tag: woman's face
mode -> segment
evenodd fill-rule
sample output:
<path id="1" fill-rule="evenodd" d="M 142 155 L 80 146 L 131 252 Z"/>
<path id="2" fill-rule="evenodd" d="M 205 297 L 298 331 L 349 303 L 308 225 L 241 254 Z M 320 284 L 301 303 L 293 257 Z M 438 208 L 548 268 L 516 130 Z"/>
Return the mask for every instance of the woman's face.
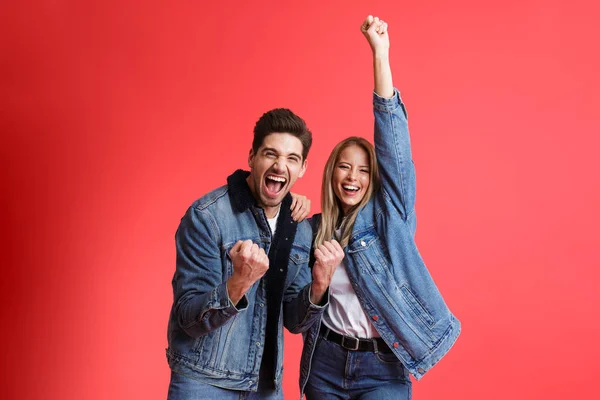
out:
<path id="1" fill-rule="evenodd" d="M 332 183 L 334 192 L 340 203 L 344 213 L 345 214 L 354 206 L 360 203 L 368 189 L 370 182 L 370 174 L 368 153 L 361 147 L 357 145 L 350 145 L 343 150 L 339 155 L 334 168 Z"/>

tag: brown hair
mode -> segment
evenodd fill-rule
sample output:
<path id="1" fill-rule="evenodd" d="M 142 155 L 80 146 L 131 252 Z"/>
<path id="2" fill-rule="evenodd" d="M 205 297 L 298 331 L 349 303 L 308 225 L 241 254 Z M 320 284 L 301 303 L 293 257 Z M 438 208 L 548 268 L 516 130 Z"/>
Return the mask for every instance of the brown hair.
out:
<path id="1" fill-rule="evenodd" d="M 302 156 L 305 161 L 312 144 L 312 134 L 306 125 L 305 121 L 290 110 L 285 108 L 277 108 L 264 113 L 257 122 L 254 128 L 254 136 L 252 146 L 253 153 L 256 154 L 263 143 L 265 137 L 273 133 L 288 133 L 296 137 L 301 141 L 303 148 Z"/>

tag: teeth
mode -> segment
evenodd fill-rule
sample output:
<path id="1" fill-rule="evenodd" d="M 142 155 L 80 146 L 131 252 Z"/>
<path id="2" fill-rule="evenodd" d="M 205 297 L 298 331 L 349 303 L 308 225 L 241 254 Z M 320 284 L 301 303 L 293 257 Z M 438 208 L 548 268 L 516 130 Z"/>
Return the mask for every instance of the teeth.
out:
<path id="1" fill-rule="evenodd" d="M 267 176 L 266 178 L 270 180 L 272 180 L 278 182 L 285 183 L 286 181 L 286 179 L 281 177 L 273 176 Z"/>
<path id="2" fill-rule="evenodd" d="M 359 189 L 358 187 L 350 185 L 344 185 L 343 188 L 347 190 L 358 191 Z"/>

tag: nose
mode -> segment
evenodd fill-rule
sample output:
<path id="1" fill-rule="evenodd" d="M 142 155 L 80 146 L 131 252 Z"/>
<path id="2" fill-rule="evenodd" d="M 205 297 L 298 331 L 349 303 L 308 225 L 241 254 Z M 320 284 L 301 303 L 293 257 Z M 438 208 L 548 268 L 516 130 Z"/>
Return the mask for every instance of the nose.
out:
<path id="1" fill-rule="evenodd" d="M 348 171 L 348 178 L 353 181 L 357 179 L 357 173 L 356 169 L 352 168 Z"/>
<path id="2" fill-rule="evenodd" d="M 273 165 L 273 169 L 277 171 L 282 171 L 285 167 L 285 160 L 284 162 L 281 158 L 277 158 L 274 163 Z"/>

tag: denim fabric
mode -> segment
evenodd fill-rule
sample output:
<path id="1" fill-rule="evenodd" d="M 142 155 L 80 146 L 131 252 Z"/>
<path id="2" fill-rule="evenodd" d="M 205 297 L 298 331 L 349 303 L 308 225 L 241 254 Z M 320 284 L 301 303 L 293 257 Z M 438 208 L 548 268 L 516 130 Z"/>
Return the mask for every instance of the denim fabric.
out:
<path id="1" fill-rule="evenodd" d="M 283 393 L 281 389 L 274 389 L 271 384 L 267 389 L 260 383 L 256 392 L 231 390 L 203 383 L 186 376 L 172 372 L 168 395 L 168 400 L 187 400 L 191 399 L 198 400 L 270 400 L 283 400 Z"/>
<path id="2" fill-rule="evenodd" d="M 264 348 L 267 317 L 267 291 L 264 277 L 255 283 L 235 307 L 228 297 L 226 282 L 233 272 L 229 251 L 238 240 L 251 240 L 269 253 L 272 241 L 270 229 L 263 210 L 256 205 L 245 182 L 246 173 L 239 171 L 228 178 L 229 185 L 214 190 L 192 204 L 181 221 L 176 236 L 177 263 L 173 281 L 174 301 L 169 320 L 167 358 L 172 371 L 207 384 L 240 391 L 256 391 Z M 283 326 L 293 333 L 303 332 L 319 319 L 324 308 L 310 304 L 310 285 L 312 278 L 308 264 L 312 233 L 307 221 L 297 225 L 295 237 L 289 256 L 277 329 L 277 350 L 273 383 L 277 388 L 281 386 L 283 358 Z M 294 224 L 284 208 L 291 204 L 291 196 L 287 195 L 282 206 L 280 217 L 285 224 Z M 271 268 L 282 268 L 272 264 Z"/>
<path id="3" fill-rule="evenodd" d="M 305 390 L 307 400 L 335 399 L 346 400 L 352 399 L 361 400 L 410 400 L 412 391 L 411 381 L 408 373 L 396 356 L 392 353 L 382 353 L 346 350 L 337 344 L 329 341 L 319 335 L 314 355 L 311 372 Z"/>
<path id="4" fill-rule="evenodd" d="M 382 186 L 372 199 L 359 211 L 349 243 L 345 250 L 345 265 L 349 278 L 363 309 L 382 338 L 415 378 L 419 379 L 449 351 L 460 333 L 460 323 L 449 310 L 423 261 L 415 243 L 416 216 L 414 206 L 416 188 L 414 164 L 412 160 L 406 110 L 396 89 L 394 97 L 387 99 L 374 95 L 375 134 L 374 139 Z M 311 371 L 311 361 L 317 337 L 319 324 L 315 324 L 304 336 L 305 341 L 302 355 L 300 384 L 301 392 Z"/>

